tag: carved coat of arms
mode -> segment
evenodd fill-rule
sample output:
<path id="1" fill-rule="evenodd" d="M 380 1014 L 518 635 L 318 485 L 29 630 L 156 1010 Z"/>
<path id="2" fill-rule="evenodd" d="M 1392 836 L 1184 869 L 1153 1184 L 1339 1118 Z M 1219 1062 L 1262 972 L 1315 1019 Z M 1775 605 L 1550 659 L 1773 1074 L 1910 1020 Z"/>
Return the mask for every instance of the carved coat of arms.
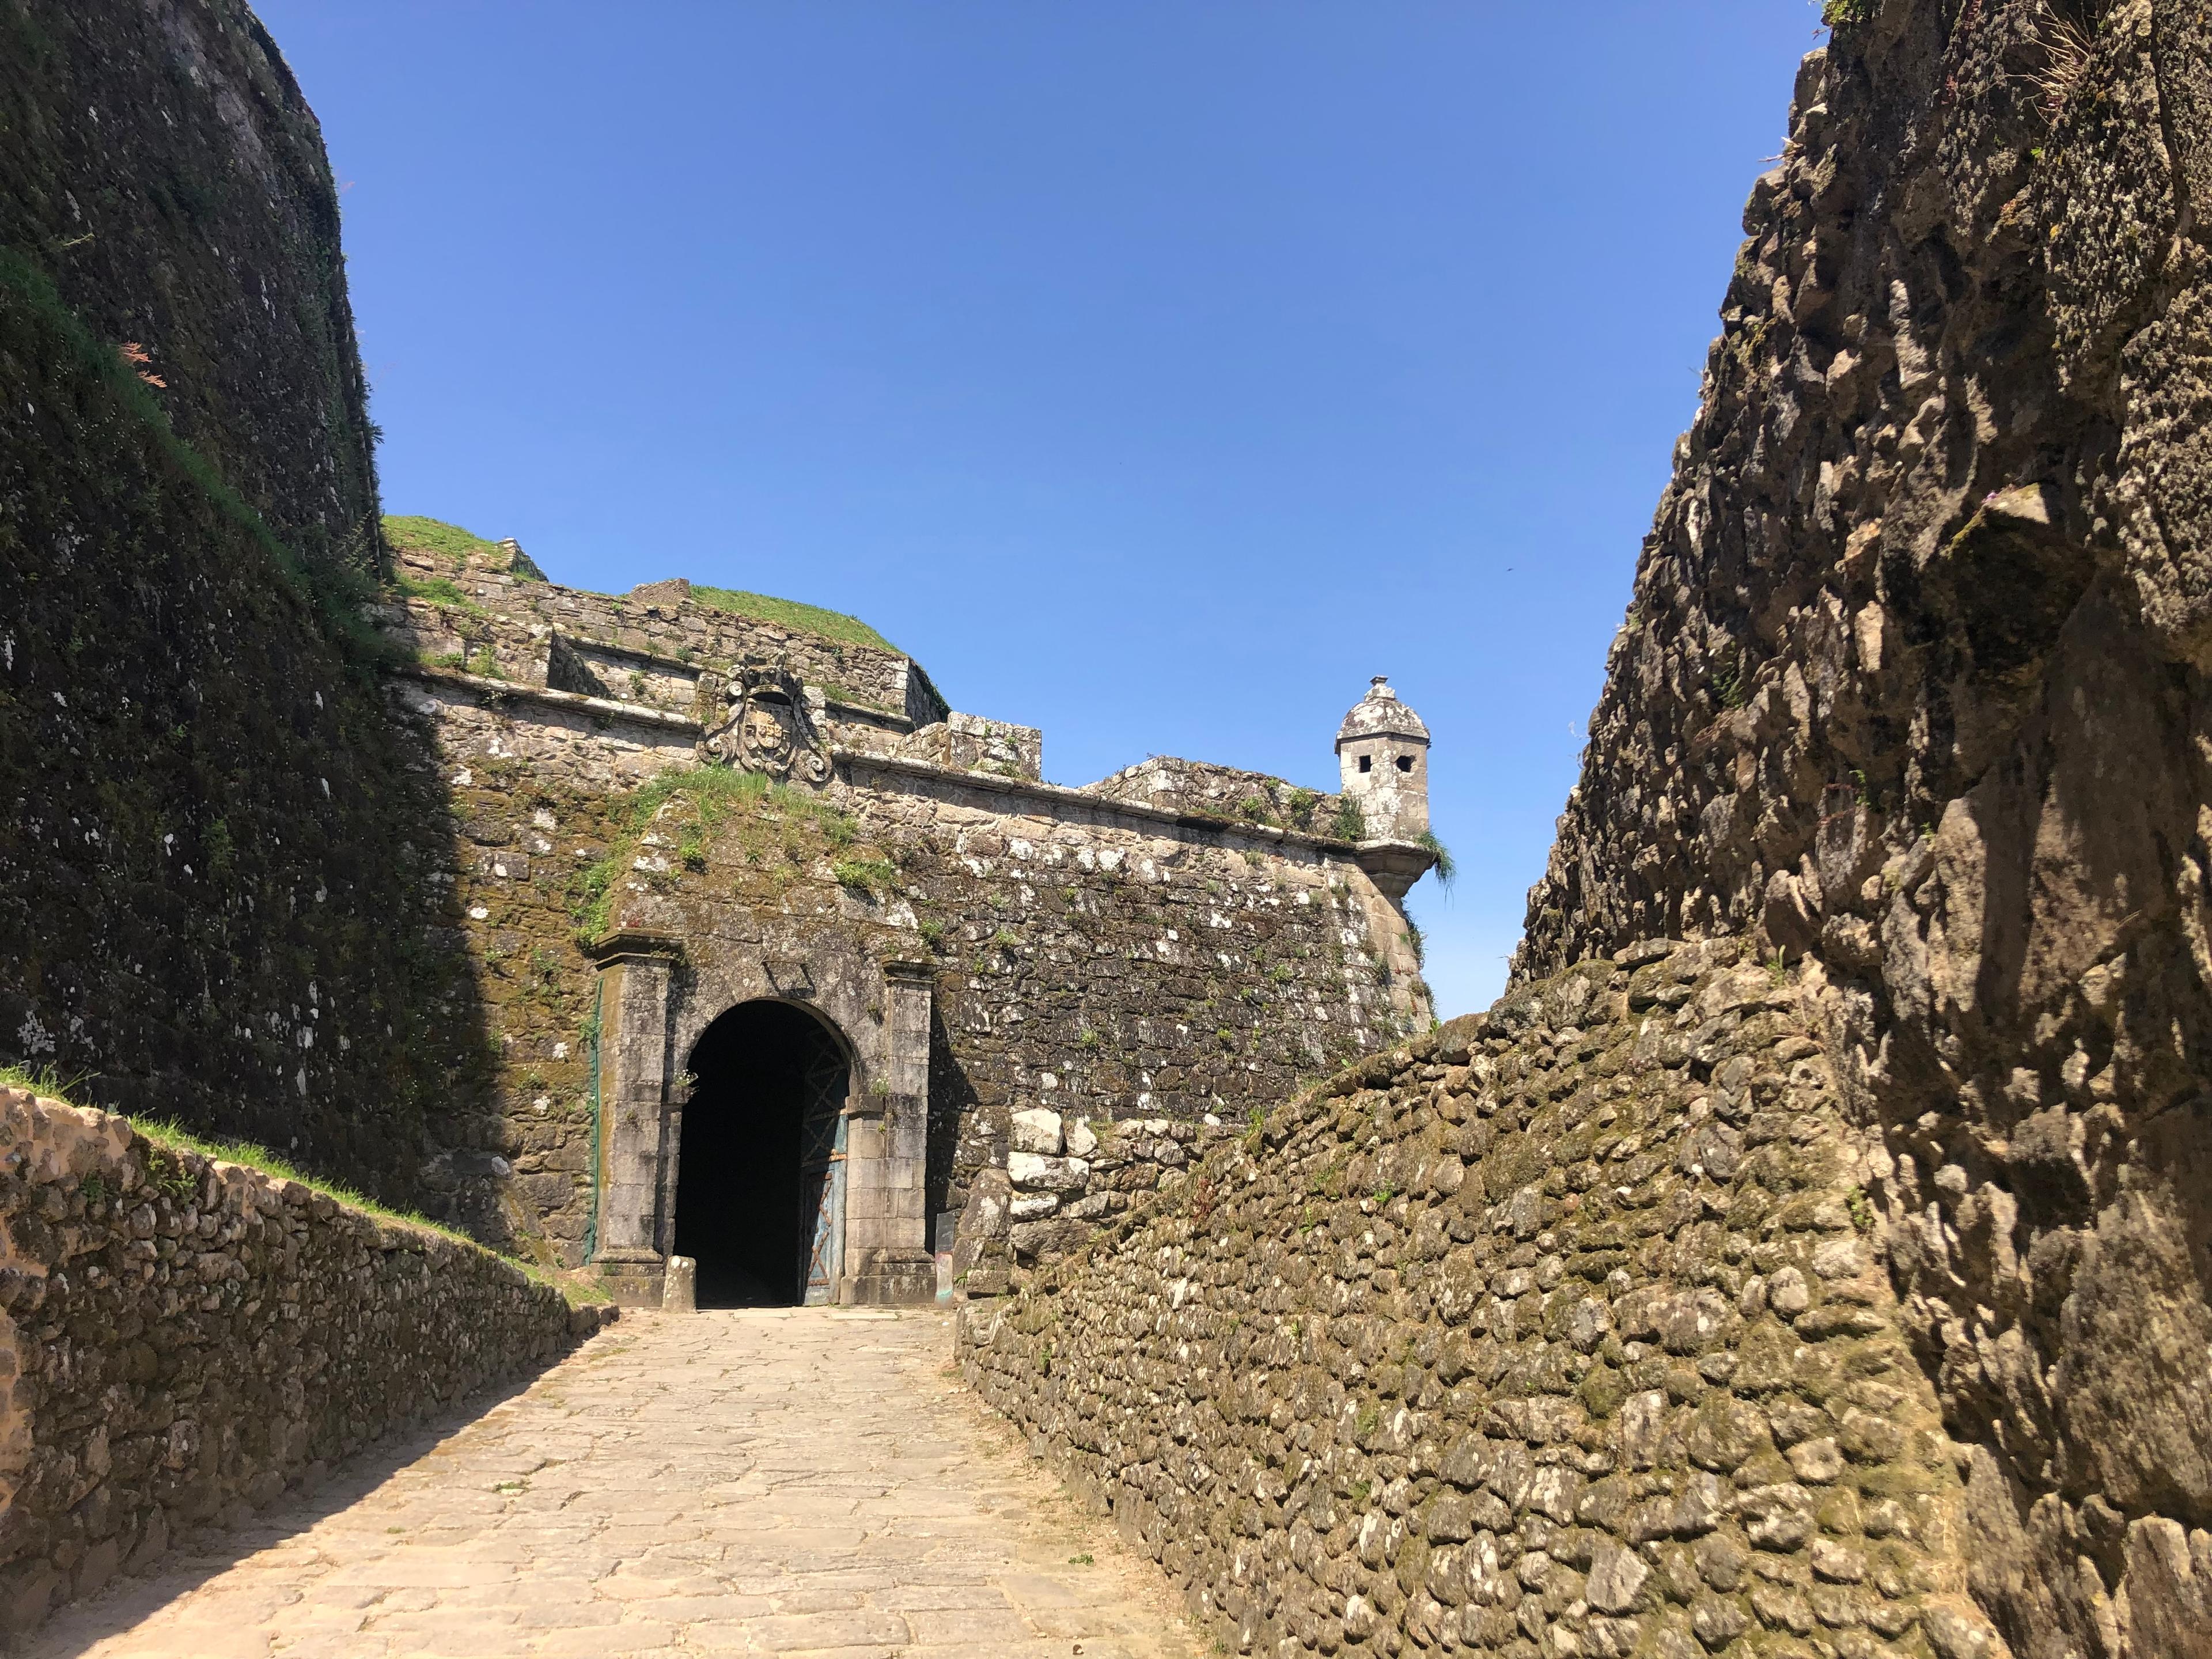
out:
<path id="1" fill-rule="evenodd" d="M 706 736 L 705 747 L 713 757 L 728 764 L 781 780 L 813 785 L 827 781 L 831 766 L 809 712 L 802 684 L 795 676 L 781 669 L 741 666 L 733 671 L 727 687 L 727 716 Z"/>

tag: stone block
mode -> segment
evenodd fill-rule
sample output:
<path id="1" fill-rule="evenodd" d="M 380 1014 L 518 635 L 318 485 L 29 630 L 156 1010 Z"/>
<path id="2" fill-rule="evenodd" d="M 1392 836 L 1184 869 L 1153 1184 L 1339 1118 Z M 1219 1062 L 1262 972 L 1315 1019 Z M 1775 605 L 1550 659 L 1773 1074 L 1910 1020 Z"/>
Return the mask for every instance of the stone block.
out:
<path id="1" fill-rule="evenodd" d="M 1046 1108 L 1034 1108 L 1014 1112 L 1010 1118 L 1009 1146 L 1012 1152 L 1057 1157 L 1064 1151 L 1063 1122 L 1060 1114 Z"/>
<path id="2" fill-rule="evenodd" d="M 668 1259 L 664 1276 L 661 1307 L 665 1312 L 690 1313 L 696 1310 L 696 1261 L 694 1258 L 672 1255 Z"/>
<path id="3" fill-rule="evenodd" d="M 1048 1257 L 1079 1247 L 1091 1234 L 1089 1224 L 1055 1218 L 1015 1224 L 1010 1231 L 1010 1242 L 1018 1261 Z"/>
<path id="4" fill-rule="evenodd" d="M 884 1247 L 863 1252 L 858 1271 L 848 1275 L 841 1288 L 846 1292 L 842 1299 L 856 1305 L 923 1305 L 936 1300 L 937 1267 L 934 1259 L 925 1251 Z"/>
<path id="5" fill-rule="evenodd" d="M 1017 1152 L 1009 1154 L 1007 1174 L 1016 1190 L 1062 1193 L 1081 1190 L 1087 1183 L 1091 1169 L 1086 1160 Z"/>

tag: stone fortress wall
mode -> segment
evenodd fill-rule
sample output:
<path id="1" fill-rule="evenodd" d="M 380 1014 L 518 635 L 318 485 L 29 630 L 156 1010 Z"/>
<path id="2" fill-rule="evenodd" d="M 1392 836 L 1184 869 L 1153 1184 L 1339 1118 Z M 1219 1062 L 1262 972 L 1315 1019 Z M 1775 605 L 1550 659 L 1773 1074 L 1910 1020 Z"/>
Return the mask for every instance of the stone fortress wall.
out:
<path id="1" fill-rule="evenodd" d="M 1133 1176 L 1013 1194 L 1007 1173 L 1012 1115 L 1046 1109 L 1082 1133 L 1168 1153 L 1209 1121 L 1239 1122 L 1295 1085 L 1428 1022 L 1414 940 L 1395 901 L 1432 855 L 1329 795 L 1231 769 L 1162 759 L 1082 790 L 1042 783 L 1037 732 L 951 712 L 910 659 L 875 646 L 799 635 L 701 604 L 683 583 L 657 583 L 618 600 L 548 584 L 512 543 L 398 555 L 408 594 L 385 608 L 385 628 L 411 659 L 392 685 L 392 706 L 434 750 L 464 843 L 453 890 L 501 1057 L 497 1104 L 434 1173 L 484 1237 L 543 1239 L 563 1259 L 631 1262 L 649 1297 L 653 1252 L 668 1253 L 670 1142 L 679 1146 L 685 1054 L 714 1016 L 749 996 L 805 1000 L 832 1019 L 852 1048 L 871 1182 L 899 1187 L 897 1198 L 864 1197 L 847 1224 L 855 1249 L 893 1249 L 869 1206 L 898 1206 L 906 1296 L 941 1250 L 970 1294 L 1003 1285 L 1018 1266 L 1068 1247 L 1143 1188 Z M 769 793 L 726 811 L 711 778 L 739 735 L 748 686 L 781 698 L 806 743 L 783 759 L 805 799 Z M 605 1023 L 617 980 L 649 1003 L 650 1040 L 617 1039 Z M 629 1165 L 605 1133 L 608 1110 L 665 1125 Z M 911 1005 L 915 1044 L 902 1055 L 893 1029 Z"/>
<path id="2" fill-rule="evenodd" d="M 605 1249 L 663 1254 L 688 1046 L 714 999 L 842 1000 L 871 1180 L 854 1225 L 906 1261 L 899 1294 L 921 1291 L 982 1171 L 1005 1170 L 1008 1113 L 1051 1103 L 1077 1120 L 1226 1118 L 1428 1018 L 1415 945 L 1392 895 L 1427 854 L 1405 844 L 1376 872 L 1327 798 L 1261 779 L 1246 796 L 1140 801 L 1044 785 L 1039 732 L 954 713 L 916 664 L 873 637 L 737 614 L 673 580 L 616 599 L 554 586 L 512 544 L 428 564 L 383 544 L 330 178 L 312 118 L 273 46 L 243 6 L 99 3 L 52 16 L 0 8 L 7 130 L 30 137 L 0 159 L 0 370 L 26 394 L 1 406 L 1 768 L 21 810 L 0 824 L 0 1060 L 75 1079 L 83 1097 L 258 1140 L 376 1194 L 554 1263 Z M 672 777 L 720 771 L 761 677 L 788 679 L 809 754 L 835 767 L 793 783 L 823 810 L 671 786 Z M 974 1219 L 1000 1218 L 971 1282 L 980 1291 L 1088 1223 L 1037 1212 L 1014 1223 L 984 1194 Z M 660 1018 L 657 1051 L 621 1022 Z"/>
<path id="3" fill-rule="evenodd" d="M 0 1086 L 0 1633 L 27 1631 L 58 1601 L 93 1593 L 120 1570 L 142 1571 L 189 1529 L 234 1522 L 292 1489 L 314 1486 L 334 1463 L 383 1437 L 451 1409 L 487 1387 L 537 1370 L 613 1316 L 612 1307 L 572 1307 L 562 1292 L 463 1239 L 378 1219 L 291 1181 L 148 1140 L 123 1119 Z"/>
<path id="4" fill-rule="evenodd" d="M 2019 1655 L 2212 1652 L 2212 971 L 2203 899 L 2212 786 L 2206 767 L 2212 283 L 2212 21 L 2201 4 L 1881 2 L 1849 8 L 1829 46 L 1804 62 L 1783 161 L 1754 187 L 1697 420 L 1678 448 L 1547 872 L 1532 892 L 1519 974 L 1534 979 L 1645 934 L 1738 938 L 1826 975 L 1819 1015 L 1850 1110 L 1874 1139 L 1867 1200 L 1882 1218 L 1903 1321 L 1972 1465 L 1966 1551 L 1975 1589 Z"/>
<path id="5" fill-rule="evenodd" d="M 468 958 L 449 948 L 452 890 L 432 880 L 452 845 L 440 787 L 389 720 L 356 599 L 383 574 L 370 425 L 343 274 L 337 198 L 314 118 L 272 42 L 240 0 L 87 0 L 0 7 L 0 1060 L 72 1079 L 76 1097 L 258 1140 L 396 1204 L 441 1204 L 424 1170 L 490 1073 Z"/>
<path id="6" fill-rule="evenodd" d="M 1339 799 L 1199 763 L 1156 759 L 1081 791 L 1043 784 L 1038 733 L 962 715 L 887 647 L 738 619 L 668 582 L 616 599 L 543 584 L 511 547 L 437 569 L 387 562 L 328 175 L 311 115 L 259 25 L 230 0 L 86 4 L 1 10 L 0 264 L 0 763 L 21 811 L 0 823 L 0 1042 L 109 1100 L 232 1131 L 553 1260 L 597 1253 L 645 1290 L 661 1256 L 690 1042 L 720 1007 L 763 996 L 819 1008 L 852 1046 L 856 1292 L 923 1292 L 939 1218 L 957 1214 L 965 1290 L 1017 1294 L 969 1316 L 979 1378 L 1093 1479 L 1235 1627 L 1299 1650 L 1880 1654 L 2134 1659 L 2212 1651 L 2212 1241 L 2207 919 L 2205 224 L 2212 192 L 2212 23 L 2174 0 L 1833 0 L 1832 42 L 1805 61 L 1783 162 L 1755 186 L 1697 422 L 1681 443 L 1506 1003 L 1301 1097 L 1297 1082 L 1426 1018 L 1397 896 L 1426 862 L 1410 796 Z M 103 1569 L 101 1501 L 61 1474 L 25 1516 L 69 1516 L 38 1547 L 57 1578 Z M 32 1221 L 143 1265 L 82 1183 L 47 1185 Z M 1393 710 L 1339 734 L 1345 792 L 1425 739 Z M 413 587 L 365 633 L 357 587 L 397 575 Z M 124 1365 L 99 1315 L 68 1350 Z"/>

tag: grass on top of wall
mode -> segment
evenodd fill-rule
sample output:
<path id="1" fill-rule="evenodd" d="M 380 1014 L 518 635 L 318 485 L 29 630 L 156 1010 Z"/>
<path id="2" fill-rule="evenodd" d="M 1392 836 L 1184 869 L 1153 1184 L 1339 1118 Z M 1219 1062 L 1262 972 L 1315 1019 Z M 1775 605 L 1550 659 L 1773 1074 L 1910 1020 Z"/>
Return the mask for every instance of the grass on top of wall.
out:
<path id="1" fill-rule="evenodd" d="M 483 607 L 464 592 L 450 578 L 440 577 L 416 580 L 402 574 L 393 577 L 392 586 L 406 596 L 458 609 L 477 616 L 484 615 Z"/>
<path id="2" fill-rule="evenodd" d="M 386 515 L 380 520 L 386 542 L 395 550 L 441 560 L 465 569 L 475 561 L 479 568 L 509 574 L 521 583 L 543 583 L 548 580 L 533 562 L 518 550 L 509 554 L 498 544 L 457 525 L 423 515 Z M 413 597 L 422 597 L 401 576 L 395 584 Z"/>
<path id="3" fill-rule="evenodd" d="M 744 591 L 694 584 L 690 591 L 693 601 L 732 613 L 809 632 L 836 642 L 860 645 L 896 653 L 898 648 L 870 626 L 854 617 L 814 605 Z"/>
<path id="4" fill-rule="evenodd" d="M 170 1120 L 117 1113 L 149 1140 L 171 1152 L 187 1152 L 253 1168 L 276 1180 L 295 1181 L 339 1202 L 384 1221 L 436 1233 L 459 1242 L 475 1243 L 465 1235 L 413 1212 L 392 1209 L 344 1183 L 328 1180 L 302 1170 L 283 1156 L 254 1142 L 206 1137 Z M 74 1108 L 82 1104 L 70 1097 L 76 1079 L 64 1079 L 50 1067 L 31 1068 L 11 1065 L 0 1068 L 0 1085 L 13 1086 Z"/>
<path id="5" fill-rule="evenodd" d="M 384 515 L 382 524 L 386 540 L 393 548 L 428 554 L 459 562 L 474 554 L 488 554 L 496 550 L 496 544 L 460 526 L 424 515 Z"/>
<path id="6" fill-rule="evenodd" d="M 386 1224 L 435 1235 L 501 1257 L 537 1282 L 560 1290 L 572 1300 L 601 1303 L 612 1299 L 604 1288 L 587 1279 L 549 1271 L 537 1264 L 492 1250 L 466 1234 L 416 1212 L 384 1205 L 352 1187 L 304 1170 L 277 1152 L 252 1141 L 207 1137 L 169 1120 L 118 1113 L 139 1135 L 166 1152 L 191 1153 L 251 1168 L 273 1180 L 295 1182 L 354 1211 Z M 13 1065 L 0 1067 L 0 1085 L 29 1091 L 39 1097 L 73 1107 L 80 1105 L 69 1096 L 75 1079 L 64 1079 L 50 1067 L 31 1068 Z"/>

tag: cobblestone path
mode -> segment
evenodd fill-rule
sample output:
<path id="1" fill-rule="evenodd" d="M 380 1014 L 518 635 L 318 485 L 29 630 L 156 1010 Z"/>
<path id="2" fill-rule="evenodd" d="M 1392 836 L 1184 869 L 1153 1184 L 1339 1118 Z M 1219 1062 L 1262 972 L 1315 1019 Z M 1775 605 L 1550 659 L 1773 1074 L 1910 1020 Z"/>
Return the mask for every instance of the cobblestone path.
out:
<path id="1" fill-rule="evenodd" d="M 31 1651 L 47 1658 L 184 1659 L 647 1655 L 976 1656 L 987 1659 L 1185 1659 L 1194 1651 L 1152 1563 L 1118 1550 L 1108 1523 L 1080 1511 L 949 1373 L 951 1328 L 944 1313 L 775 1310 L 627 1317 L 519 1394 L 420 1448 L 411 1462 L 333 1480 L 314 1499 L 206 1540 L 209 1553 L 177 1553 L 160 1577 L 128 1582 L 49 1622 Z"/>

